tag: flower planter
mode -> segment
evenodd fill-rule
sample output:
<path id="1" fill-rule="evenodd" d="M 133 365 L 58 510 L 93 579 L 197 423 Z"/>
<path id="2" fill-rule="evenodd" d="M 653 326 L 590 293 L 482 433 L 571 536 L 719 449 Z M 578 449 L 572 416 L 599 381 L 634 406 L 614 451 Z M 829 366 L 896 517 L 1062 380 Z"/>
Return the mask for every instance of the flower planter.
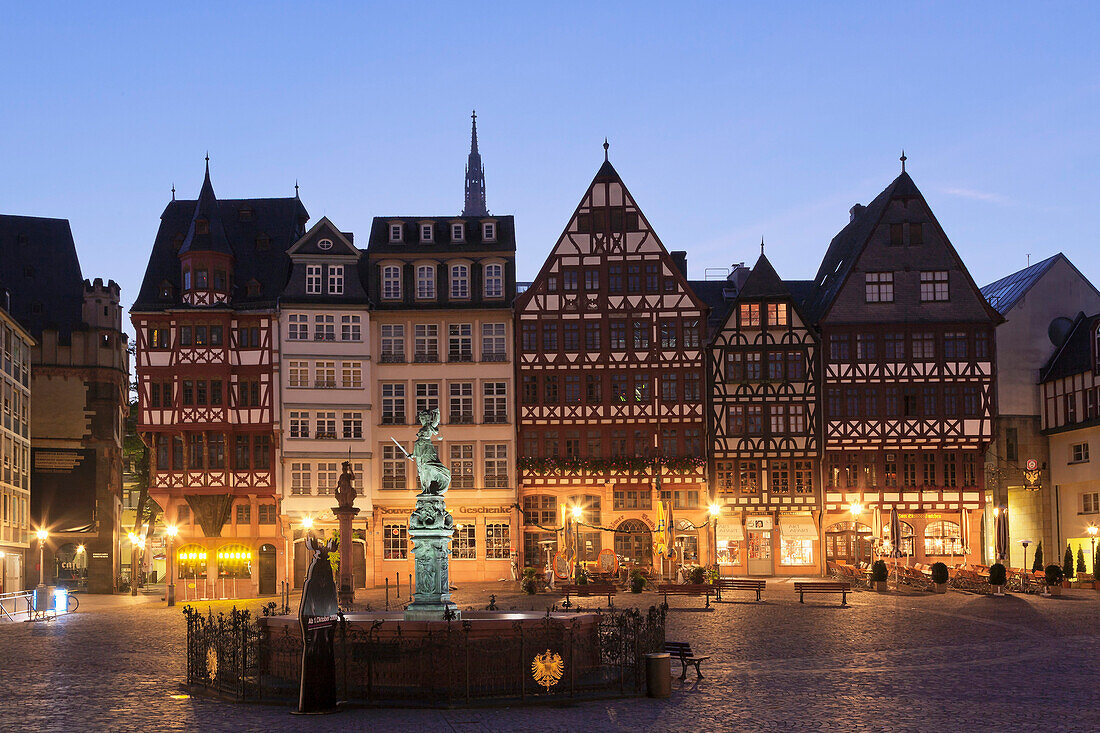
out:
<path id="1" fill-rule="evenodd" d="M 887 592 L 888 588 L 888 581 L 873 581 L 874 590 L 878 592 Z"/>
<path id="2" fill-rule="evenodd" d="M 934 593 L 942 594 L 946 594 L 947 590 L 947 583 L 933 583 L 933 589 Z"/>
<path id="3" fill-rule="evenodd" d="M 1061 594 L 1062 587 L 1058 585 L 1051 585 L 1046 587 L 1051 596 L 1060 596 Z"/>

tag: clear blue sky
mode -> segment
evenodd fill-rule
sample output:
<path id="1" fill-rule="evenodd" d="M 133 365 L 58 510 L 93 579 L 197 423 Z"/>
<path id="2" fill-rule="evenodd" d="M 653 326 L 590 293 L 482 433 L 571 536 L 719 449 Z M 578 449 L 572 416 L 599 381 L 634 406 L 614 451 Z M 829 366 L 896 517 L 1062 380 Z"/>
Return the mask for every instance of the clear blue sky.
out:
<path id="1" fill-rule="evenodd" d="M 3 109 L 0 119 L 0 212 L 71 219 L 85 276 L 114 277 L 129 304 L 136 292 L 172 182 L 186 199 L 198 195 L 205 151 L 210 150 L 215 191 L 224 198 L 292 195 L 295 178 L 314 220 L 322 215 L 364 237 L 375 214 L 454 214 L 460 211 L 470 109 L 477 107 L 490 210 L 517 216 L 520 279 L 533 277 L 600 163 L 604 135 L 611 140 L 611 158 L 669 249 L 687 249 L 693 278 L 708 267 L 755 259 L 761 235 L 782 277 L 811 278 L 830 239 L 845 223 L 852 203 L 866 203 L 896 176 L 903 146 L 911 173 L 980 285 L 1061 249 L 1088 276 L 1100 283 L 1098 179 L 1100 100 L 1100 6 L 1095 4 L 935 3 L 801 4 L 578 3 L 328 4 L 268 3 L 6 6 L 0 33 Z"/>

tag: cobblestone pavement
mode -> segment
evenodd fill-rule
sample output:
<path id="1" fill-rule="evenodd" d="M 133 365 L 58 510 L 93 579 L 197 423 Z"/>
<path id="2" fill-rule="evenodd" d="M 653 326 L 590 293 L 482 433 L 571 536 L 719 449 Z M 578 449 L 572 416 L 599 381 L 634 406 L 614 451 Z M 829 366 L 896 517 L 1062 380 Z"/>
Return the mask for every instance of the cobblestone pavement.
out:
<path id="1" fill-rule="evenodd" d="M 764 603 L 742 602 L 719 604 L 710 612 L 700 611 L 701 599 L 672 598 L 667 638 L 690 641 L 697 652 L 713 654 L 701 681 L 675 682 L 669 700 L 631 699 L 579 703 L 562 707 L 503 707 L 466 710 L 354 710 L 317 718 L 291 717 L 285 707 L 231 703 L 182 695 L 184 624 L 180 609 L 165 609 L 157 596 L 82 597 L 79 613 L 51 622 L 0 625 L 0 724 L 5 729 L 56 731 L 133 730 L 275 731 L 279 730 L 444 731 L 802 730 L 889 731 L 1006 730 L 1079 731 L 1100 730 L 1097 682 L 1100 678 L 1100 592 L 1068 589 L 1059 600 L 1017 595 L 997 599 L 953 592 L 943 596 L 913 593 L 855 593 L 846 609 L 824 596 L 800 606 L 789 582 L 770 582 Z M 461 607 L 483 607 L 492 591 L 500 608 L 546 608 L 549 596 L 523 597 L 504 584 L 480 584 L 455 593 Z M 653 593 L 617 596 L 616 603 L 648 606 L 661 600 Z M 372 591 L 366 599 L 379 608 L 383 594 Z M 231 602 L 195 604 L 224 610 Z"/>

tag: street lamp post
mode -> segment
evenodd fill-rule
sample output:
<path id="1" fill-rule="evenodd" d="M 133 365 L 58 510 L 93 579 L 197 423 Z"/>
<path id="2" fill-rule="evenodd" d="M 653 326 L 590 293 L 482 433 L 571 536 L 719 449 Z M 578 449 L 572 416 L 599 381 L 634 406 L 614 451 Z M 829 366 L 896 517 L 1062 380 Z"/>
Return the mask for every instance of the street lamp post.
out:
<path id="1" fill-rule="evenodd" d="M 139 551 L 143 560 L 145 541 L 140 527 L 138 533 L 131 532 L 127 535 L 131 543 L 131 573 L 130 584 L 132 597 L 137 595 L 139 564 Z"/>
<path id="2" fill-rule="evenodd" d="M 1094 579 L 1097 580 L 1097 571 L 1095 566 L 1096 562 L 1096 542 L 1098 533 L 1100 530 L 1095 524 L 1091 524 L 1087 527 L 1087 531 L 1090 536 L 1091 548 L 1090 562 Z"/>
<path id="3" fill-rule="evenodd" d="M 583 513 L 583 509 L 578 505 L 574 505 L 572 509 L 572 515 L 574 520 L 575 536 L 575 545 L 574 549 L 575 561 L 574 583 L 579 583 L 582 570 L 582 560 L 579 536 L 579 523 Z"/>
<path id="4" fill-rule="evenodd" d="M 714 565 L 717 573 L 718 568 L 718 556 L 717 533 L 717 523 L 718 517 L 721 511 L 721 506 L 713 502 L 708 509 L 712 526 L 713 540 L 713 547 Z"/>
<path id="5" fill-rule="evenodd" d="M 39 583 L 35 590 L 34 599 L 34 608 L 36 612 L 43 613 L 49 608 L 48 595 L 48 590 L 45 583 L 44 547 L 45 543 L 48 538 L 48 532 L 44 529 L 37 529 L 36 536 L 39 542 L 40 557 L 39 562 L 40 573 L 39 574 Z"/>
<path id="6" fill-rule="evenodd" d="M 175 525 L 168 525 L 165 530 L 167 539 L 166 558 L 168 581 L 166 592 L 166 596 L 167 606 L 175 606 L 175 573 L 173 565 L 173 540 L 178 533 L 178 527 Z"/>

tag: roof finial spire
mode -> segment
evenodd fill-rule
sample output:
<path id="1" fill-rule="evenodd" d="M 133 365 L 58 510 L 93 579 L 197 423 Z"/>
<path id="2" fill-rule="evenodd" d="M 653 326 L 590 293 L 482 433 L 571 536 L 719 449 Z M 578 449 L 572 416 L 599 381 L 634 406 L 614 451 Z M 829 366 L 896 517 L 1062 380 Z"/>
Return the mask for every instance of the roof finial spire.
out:
<path id="1" fill-rule="evenodd" d="M 764 253 L 765 244 L 764 241 L 764 237 L 762 235 L 760 246 L 761 250 L 761 254 L 763 257 Z"/>
<path id="2" fill-rule="evenodd" d="M 905 173 L 906 169 L 905 167 L 907 158 L 903 148 L 901 155 L 899 159 L 902 165 L 902 173 Z"/>
<path id="3" fill-rule="evenodd" d="M 480 153 L 479 155 L 476 122 L 476 110 L 473 110 L 471 116 L 472 122 L 470 151 L 466 168 L 465 181 L 465 198 L 462 216 L 487 216 L 488 212 L 486 203 L 484 173 Z"/>
<path id="4" fill-rule="evenodd" d="M 176 191 L 173 181 L 171 189 L 172 197 L 172 201 L 175 201 L 175 197 Z"/>
<path id="5" fill-rule="evenodd" d="M 299 183 L 297 178 L 294 185 L 295 191 L 295 198 L 299 198 Z"/>
<path id="6" fill-rule="evenodd" d="M 609 143 L 606 135 L 604 141 L 603 146 L 605 153 L 605 162 L 608 162 L 609 158 L 608 149 L 609 151 Z"/>

